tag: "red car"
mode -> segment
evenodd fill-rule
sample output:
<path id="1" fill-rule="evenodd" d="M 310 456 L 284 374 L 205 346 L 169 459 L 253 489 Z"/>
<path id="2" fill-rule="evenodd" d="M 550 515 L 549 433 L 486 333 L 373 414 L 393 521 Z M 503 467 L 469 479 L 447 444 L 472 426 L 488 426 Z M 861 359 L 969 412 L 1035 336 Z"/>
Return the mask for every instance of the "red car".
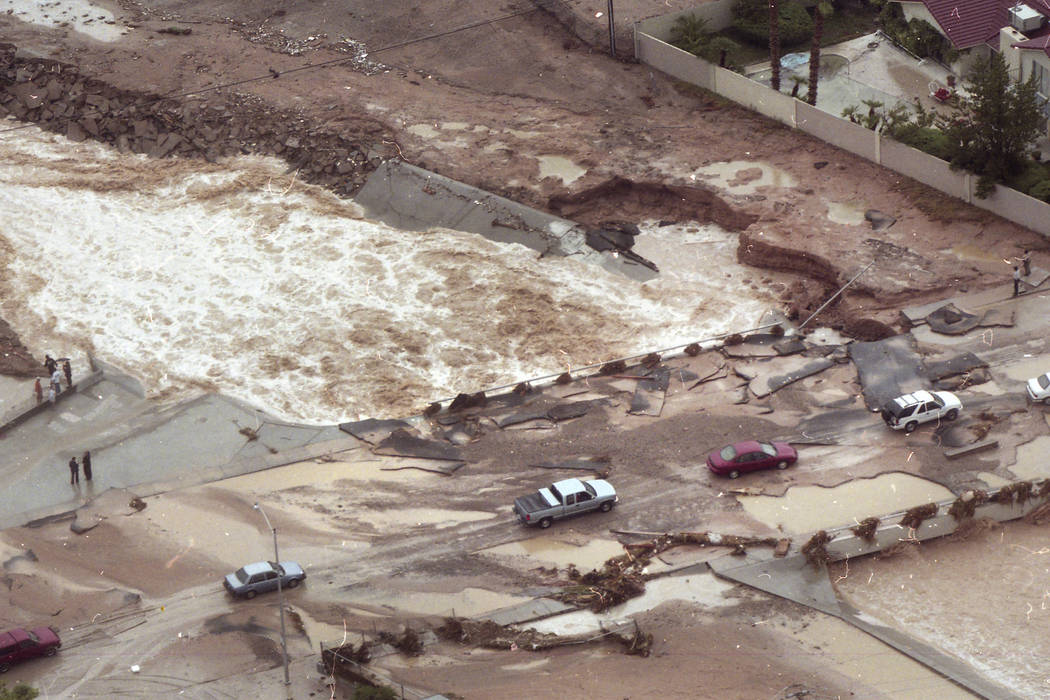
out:
<path id="1" fill-rule="evenodd" d="M 61 646 L 61 642 L 57 634 L 57 629 L 50 627 L 39 627 L 31 630 L 20 628 L 13 629 L 0 634 L 0 673 L 8 671 L 11 666 L 19 662 L 42 656 L 53 656 Z"/>
<path id="2" fill-rule="evenodd" d="M 707 466 L 714 473 L 736 479 L 741 473 L 774 467 L 783 470 L 797 461 L 797 451 L 785 442 L 767 442 L 751 440 L 730 445 L 708 455 Z"/>

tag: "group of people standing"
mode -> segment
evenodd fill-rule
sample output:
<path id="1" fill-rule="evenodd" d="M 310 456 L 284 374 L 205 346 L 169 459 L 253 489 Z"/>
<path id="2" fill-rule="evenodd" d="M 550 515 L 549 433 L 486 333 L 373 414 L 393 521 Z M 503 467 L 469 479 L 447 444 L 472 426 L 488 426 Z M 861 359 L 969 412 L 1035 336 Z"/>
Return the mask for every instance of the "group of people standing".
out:
<path id="1" fill-rule="evenodd" d="M 1031 255 L 1029 250 L 1025 248 L 1023 256 L 1020 259 L 1021 266 L 1015 265 L 1013 268 L 1013 297 L 1019 296 L 1022 276 L 1026 278 L 1031 274 Z"/>
<path id="2" fill-rule="evenodd" d="M 72 456 L 68 464 L 70 471 L 70 485 L 79 485 L 80 477 L 80 467 L 82 466 L 84 474 L 85 480 L 90 482 L 92 478 L 91 456 L 89 451 L 85 451 L 82 457 L 82 462 L 78 464 L 76 456 Z"/>
<path id="3" fill-rule="evenodd" d="M 61 392 L 61 384 L 64 373 L 67 388 L 72 388 L 72 372 L 70 363 L 68 359 L 63 359 L 60 371 L 58 361 L 46 354 L 44 364 L 49 376 L 49 388 L 46 397 L 51 405 L 55 405 L 57 397 Z M 43 390 L 39 377 L 35 383 L 34 388 L 38 404 L 42 402 L 44 398 Z"/>
<path id="4" fill-rule="evenodd" d="M 49 355 L 45 355 L 44 365 L 49 376 L 49 386 L 47 394 L 47 398 L 53 407 L 60 392 L 61 394 L 63 374 L 67 389 L 73 387 L 71 366 L 69 359 L 56 360 Z M 79 486 L 80 480 L 80 472 L 82 467 L 85 480 L 91 482 L 93 477 L 90 451 L 85 451 L 78 463 L 76 456 L 72 456 L 68 463 L 70 474 L 70 484 Z M 38 404 L 43 401 L 43 390 L 40 379 L 37 377 L 34 388 Z"/>

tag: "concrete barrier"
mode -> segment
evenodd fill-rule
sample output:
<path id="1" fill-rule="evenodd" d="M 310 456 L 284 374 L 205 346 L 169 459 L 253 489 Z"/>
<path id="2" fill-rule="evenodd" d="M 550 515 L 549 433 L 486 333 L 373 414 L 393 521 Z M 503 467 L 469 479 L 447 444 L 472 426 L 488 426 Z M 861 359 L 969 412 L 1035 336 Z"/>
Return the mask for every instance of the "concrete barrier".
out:
<path id="1" fill-rule="evenodd" d="M 825 546 L 830 561 L 839 561 L 854 557 L 881 552 L 902 542 L 920 542 L 954 533 L 966 521 L 978 519 L 991 519 L 1001 522 L 1022 518 L 1050 501 L 1050 493 L 1037 495 L 1050 489 L 1050 479 L 1039 482 L 1018 482 L 987 493 L 987 501 L 975 507 L 972 515 L 958 519 L 949 512 L 954 504 L 963 502 L 961 497 L 956 499 L 936 502 L 936 512 L 925 518 L 916 526 L 901 523 L 911 511 L 893 513 L 879 517 L 879 524 L 869 539 L 852 532 L 856 525 L 848 525 L 825 531 L 832 538 Z M 1017 484 L 1028 484 L 1031 496 L 1023 499 L 1013 498 L 1007 504 L 995 501 L 1000 494 L 1013 495 L 1021 488 Z"/>
<path id="2" fill-rule="evenodd" d="M 879 161 L 879 150 L 878 137 L 875 132 L 826 112 L 798 100 L 794 100 L 798 128 L 824 141 L 874 162 Z"/>
<path id="3" fill-rule="evenodd" d="M 667 43 L 674 21 L 680 16 L 691 13 L 703 16 L 708 4 L 693 11 L 680 12 L 646 20 L 635 25 L 635 54 L 639 61 L 676 78 L 712 91 L 768 117 L 800 129 L 834 145 L 980 208 L 1046 236 L 1050 236 L 1050 204 L 1000 185 L 985 199 L 976 198 L 977 178 L 963 171 L 953 171 L 945 161 L 881 136 L 870 130 L 777 92 L 762 84 L 729 72 Z M 791 101 L 792 115 L 788 116 L 785 99 Z M 714 29 L 726 26 L 712 22 L 709 26 Z"/>

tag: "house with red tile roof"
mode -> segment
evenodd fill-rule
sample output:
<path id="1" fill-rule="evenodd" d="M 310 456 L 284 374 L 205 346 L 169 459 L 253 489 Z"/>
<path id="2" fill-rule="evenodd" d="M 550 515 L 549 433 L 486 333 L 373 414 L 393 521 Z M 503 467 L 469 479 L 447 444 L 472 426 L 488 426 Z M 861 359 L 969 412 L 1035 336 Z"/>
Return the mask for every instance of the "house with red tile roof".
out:
<path id="1" fill-rule="evenodd" d="M 928 23 L 949 40 L 962 56 L 951 68 L 964 75 L 975 61 L 987 59 L 993 51 L 1003 55 L 1014 79 L 1022 82 L 1034 75 L 1039 85 L 1039 93 L 1046 99 L 1050 98 L 1050 0 L 898 0 L 906 20 L 919 19 Z"/>

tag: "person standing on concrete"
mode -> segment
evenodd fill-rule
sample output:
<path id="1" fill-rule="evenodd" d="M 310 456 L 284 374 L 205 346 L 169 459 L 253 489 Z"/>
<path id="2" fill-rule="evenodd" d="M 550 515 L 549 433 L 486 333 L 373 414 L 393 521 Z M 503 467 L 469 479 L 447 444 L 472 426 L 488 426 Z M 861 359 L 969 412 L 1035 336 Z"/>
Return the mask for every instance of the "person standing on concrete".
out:
<path id="1" fill-rule="evenodd" d="M 74 484 L 79 485 L 79 465 L 74 455 L 68 463 L 70 471 L 70 482 L 72 486 Z"/>
<path id="2" fill-rule="evenodd" d="M 62 375 L 59 369 L 56 367 L 51 376 L 51 384 L 55 390 L 56 394 L 61 393 L 61 379 Z"/>
<path id="3" fill-rule="evenodd" d="M 48 396 L 48 400 L 52 407 L 54 407 L 56 402 L 57 394 L 53 383 L 49 385 Z"/>
<path id="4" fill-rule="evenodd" d="M 49 355 L 45 355 L 45 359 L 44 364 L 47 371 L 49 375 L 53 374 L 57 368 L 57 364 L 55 360 Z"/>
<path id="5" fill-rule="evenodd" d="M 1025 248 L 1022 260 L 1021 258 L 1023 269 L 1023 275 L 1026 277 L 1030 276 L 1031 272 L 1031 255 L 1029 250 Z"/>
<path id="6" fill-rule="evenodd" d="M 1013 295 L 1014 297 L 1018 296 L 1019 292 L 1020 278 L 1020 272 L 1018 266 L 1013 266 Z"/>
<path id="7" fill-rule="evenodd" d="M 71 366 L 68 359 L 63 361 L 62 368 L 68 387 L 72 388 L 72 375 Z"/>
<path id="8" fill-rule="evenodd" d="M 85 451 L 82 457 L 82 463 L 85 480 L 89 482 L 92 480 L 91 456 L 89 451 Z"/>
<path id="9" fill-rule="evenodd" d="M 39 377 L 35 380 L 34 392 L 35 392 L 37 403 L 38 404 L 42 403 L 43 399 L 43 393 L 41 383 Z"/>

